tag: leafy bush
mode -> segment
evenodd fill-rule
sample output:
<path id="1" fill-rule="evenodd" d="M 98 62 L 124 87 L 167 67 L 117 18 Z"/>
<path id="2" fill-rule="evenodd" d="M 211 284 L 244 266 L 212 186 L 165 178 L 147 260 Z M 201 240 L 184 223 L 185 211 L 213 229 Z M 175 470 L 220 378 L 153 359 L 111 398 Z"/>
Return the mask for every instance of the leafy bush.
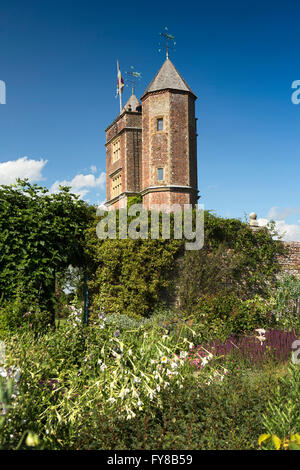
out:
<path id="1" fill-rule="evenodd" d="M 92 299 L 92 311 L 104 307 L 108 313 L 119 314 L 126 314 L 136 318 L 149 316 L 159 303 L 161 291 L 171 286 L 170 272 L 174 269 L 174 258 L 180 246 L 177 240 L 109 240 L 100 240 L 96 239 L 95 229 L 90 229 L 91 237 L 94 237 L 93 249 L 94 253 L 94 261 L 97 266 L 94 273 L 90 275 L 89 287 Z"/>
<path id="2" fill-rule="evenodd" d="M 266 410 L 263 416 L 263 421 L 266 431 L 272 435 L 277 435 L 280 439 L 284 439 L 286 436 L 290 436 L 299 432 L 300 428 L 300 370 L 299 365 L 291 363 L 288 372 L 285 377 L 282 377 L 278 386 L 272 392 L 267 404 Z"/>
<path id="3" fill-rule="evenodd" d="M 126 314 L 133 317 L 147 317 L 154 312 L 163 296 L 171 306 L 177 293 L 182 311 L 189 316 L 201 295 L 215 295 L 221 292 L 230 292 L 245 300 L 259 295 L 266 297 L 271 285 L 276 284 L 276 275 L 280 268 L 277 257 L 284 252 L 283 243 L 273 240 L 272 226 L 270 230 L 264 229 L 253 233 L 247 224 L 235 219 L 221 219 L 205 211 L 205 245 L 203 249 L 183 252 L 184 244 L 182 240 L 120 239 L 112 239 L 101 240 L 97 238 L 96 231 L 97 218 L 86 234 L 86 252 L 89 258 L 90 276 L 89 284 L 93 310 L 105 306 L 107 312 L 117 314 Z M 248 325 L 241 325 L 242 329 Z"/>
<path id="4" fill-rule="evenodd" d="M 300 302 L 300 280 L 291 275 L 285 274 L 281 277 L 279 285 L 275 293 L 275 301 L 274 312 L 276 316 L 278 323 L 282 328 L 286 328 L 293 329 L 293 328 L 300 329 L 299 300 Z"/>
<path id="5" fill-rule="evenodd" d="M 51 325 L 51 315 L 46 311 L 42 311 L 37 303 L 30 303 L 23 299 L 22 295 L 18 294 L 16 298 L 11 302 L 7 302 L 2 306 L 0 306 L 0 340 L 2 340 L 9 336 L 18 332 L 21 330 L 31 329 L 36 334 L 44 334 Z"/>
<path id="6" fill-rule="evenodd" d="M 272 313 L 272 300 L 269 301 L 256 296 L 252 299 L 246 300 L 241 299 L 234 293 L 226 291 L 222 291 L 214 295 L 205 295 L 199 296 L 197 303 L 193 307 L 190 317 L 195 319 L 198 325 L 200 323 L 208 329 L 216 323 L 222 324 L 227 337 L 231 334 L 241 334 L 248 331 L 252 332 L 254 329 L 273 326 L 274 320 Z"/>
<path id="7" fill-rule="evenodd" d="M 266 368 L 251 371 L 242 363 L 228 361 L 227 370 L 220 376 L 223 359 L 218 357 L 219 352 L 199 369 L 188 358 L 195 345 L 190 342 L 193 332 L 187 323 L 179 319 L 177 323 L 172 324 L 170 315 L 168 330 L 161 326 L 162 313 L 158 312 L 155 320 L 124 318 L 124 324 L 118 322 L 119 317 L 101 312 L 88 327 L 82 326 L 82 311 L 72 307 L 70 316 L 56 331 L 50 330 L 38 338 L 30 331 L 21 330 L 18 334 L 7 338 L 5 371 L 20 370 L 17 393 L 10 401 L 1 430 L 0 447 L 5 449 L 26 448 L 33 444 L 36 448 L 53 449 L 252 449 L 258 448 L 257 437 L 263 429 L 262 417 L 270 392 L 277 384 L 277 375 L 269 364 Z"/>
<path id="8" fill-rule="evenodd" d="M 240 299 L 252 299 L 257 295 L 268 298 L 271 286 L 277 286 L 276 274 L 280 271 L 278 256 L 286 252 L 283 245 L 280 241 L 273 239 L 274 231 L 272 226 L 253 233 L 247 224 L 235 219 L 224 219 L 205 212 L 204 226 L 205 230 L 205 243 L 202 250 L 186 252 L 180 263 L 179 294 L 181 308 L 186 312 L 190 312 L 201 295 L 215 295 L 221 292 L 232 292 L 237 294 Z"/>
<path id="9" fill-rule="evenodd" d="M 96 406 L 89 412 L 83 410 L 81 422 L 77 429 L 77 434 L 72 447 L 77 449 L 142 450 L 211 450 L 258 449 L 257 436 L 262 428 L 262 415 L 269 392 L 269 387 L 275 385 L 276 381 L 264 371 L 255 381 L 249 381 L 249 377 L 242 371 L 233 374 L 221 384 L 207 385 L 194 376 L 187 377 L 182 386 L 174 387 L 170 390 L 162 390 L 161 396 L 162 404 L 161 408 L 152 408 L 136 414 L 131 420 L 120 421 L 116 415 L 108 412 L 104 418 Z"/>

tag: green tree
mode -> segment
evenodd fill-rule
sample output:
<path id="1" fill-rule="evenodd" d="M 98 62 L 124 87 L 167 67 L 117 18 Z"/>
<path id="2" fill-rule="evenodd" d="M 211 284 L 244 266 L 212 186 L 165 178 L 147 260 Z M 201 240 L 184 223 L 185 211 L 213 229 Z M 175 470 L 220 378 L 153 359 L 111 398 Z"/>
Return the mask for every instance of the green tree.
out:
<path id="1" fill-rule="evenodd" d="M 54 323 L 54 298 L 56 273 L 63 271 L 68 265 L 81 266 L 85 264 L 84 251 L 82 246 L 84 234 L 94 208 L 90 207 L 77 196 L 71 193 L 69 187 L 60 187 L 60 192 L 56 194 L 50 194 L 46 188 L 18 179 L 16 185 L 0 185 L 0 298 L 4 303 L 12 301 L 21 290 L 25 303 L 35 302 L 42 310 L 50 312 L 50 322 Z"/>

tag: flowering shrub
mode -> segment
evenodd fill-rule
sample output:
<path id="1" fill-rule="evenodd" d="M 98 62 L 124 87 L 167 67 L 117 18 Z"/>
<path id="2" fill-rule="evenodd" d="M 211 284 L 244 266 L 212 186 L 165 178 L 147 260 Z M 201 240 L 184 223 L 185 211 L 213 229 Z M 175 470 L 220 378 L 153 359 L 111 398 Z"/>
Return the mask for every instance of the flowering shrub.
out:
<path id="1" fill-rule="evenodd" d="M 185 360 L 191 345 L 186 333 L 193 334 L 188 326 L 183 325 L 181 332 L 176 337 L 160 326 L 146 324 L 136 329 L 119 331 L 117 323 L 106 324 L 105 313 L 103 309 L 90 327 L 83 327 L 81 319 L 81 312 L 72 307 L 68 319 L 56 332 L 51 331 L 36 340 L 31 332 L 25 332 L 9 339 L 7 343 L 9 362 L 19 365 L 22 371 L 20 386 L 21 392 L 14 400 L 18 415 L 16 428 L 13 433 L 19 441 L 29 416 L 35 416 L 30 425 L 31 431 L 39 436 L 48 447 L 65 428 L 77 428 L 81 426 L 82 413 L 91 413 L 96 408 L 98 414 L 104 416 L 113 416 L 121 422 L 133 419 L 141 412 L 154 413 L 162 406 L 161 392 L 182 387 L 191 370 L 189 362 Z"/>
<path id="2" fill-rule="evenodd" d="M 21 330 L 17 335 L 6 338 L 6 361 L 1 370 L 4 393 L 1 397 L 1 410 L 5 410 L 1 420 L 0 448 L 11 449 L 34 447 L 50 449 L 69 448 L 151 448 L 155 449 L 164 448 L 227 448 L 231 445 L 237 448 L 257 448 L 257 437 L 263 428 L 262 416 L 270 391 L 271 379 L 264 374 L 257 384 L 249 384 L 245 370 L 221 365 L 220 358 L 227 350 L 227 355 L 238 347 L 246 353 L 242 339 L 237 337 L 231 351 L 228 343 L 215 342 L 215 351 L 210 347 L 194 347 L 198 337 L 184 321 L 171 331 L 154 322 L 129 323 L 130 329 L 112 318 L 108 321 L 103 308 L 88 328 L 82 324 L 82 311 L 73 305 L 67 320 L 55 331 L 50 329 L 42 336 L 37 337 L 32 330 Z M 251 338 L 261 350 L 271 341 L 289 345 L 290 337 L 285 335 L 286 341 L 276 339 L 276 333 L 259 329 Z M 17 389 L 11 393 L 9 384 L 17 385 Z M 275 428 L 272 433 L 280 435 Z"/>

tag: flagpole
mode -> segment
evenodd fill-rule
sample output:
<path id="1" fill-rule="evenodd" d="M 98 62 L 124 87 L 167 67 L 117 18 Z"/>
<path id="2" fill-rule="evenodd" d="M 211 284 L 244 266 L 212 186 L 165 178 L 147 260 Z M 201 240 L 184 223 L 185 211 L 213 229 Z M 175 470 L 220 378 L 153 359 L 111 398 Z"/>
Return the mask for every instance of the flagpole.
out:
<path id="1" fill-rule="evenodd" d="M 117 78 L 118 82 L 118 90 L 120 102 L 120 114 L 122 110 L 122 99 L 121 95 L 122 91 L 121 74 L 119 68 L 119 63 L 117 59 L 117 72 L 118 80 Z"/>

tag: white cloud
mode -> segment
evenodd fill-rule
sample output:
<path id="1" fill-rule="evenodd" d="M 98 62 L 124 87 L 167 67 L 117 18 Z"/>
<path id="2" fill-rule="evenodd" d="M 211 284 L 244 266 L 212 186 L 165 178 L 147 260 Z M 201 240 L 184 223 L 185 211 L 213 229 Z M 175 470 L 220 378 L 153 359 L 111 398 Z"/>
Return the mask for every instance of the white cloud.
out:
<path id="1" fill-rule="evenodd" d="M 71 181 L 64 180 L 60 181 L 57 181 L 51 185 L 50 192 L 52 193 L 59 192 L 59 186 L 70 186 L 73 193 L 78 195 L 83 198 L 90 190 L 94 188 L 101 189 L 105 189 L 106 177 L 106 173 L 102 171 L 98 177 L 93 174 L 89 174 L 85 175 L 81 174 L 76 175 Z"/>
<path id="2" fill-rule="evenodd" d="M 296 208 L 288 207 L 282 209 L 282 210 L 277 206 L 273 206 L 269 211 L 266 217 L 270 220 L 277 220 L 277 221 L 281 220 L 283 221 L 291 215 L 297 214 L 300 213 L 300 207 L 294 207 Z"/>
<path id="3" fill-rule="evenodd" d="M 47 160 L 40 159 L 40 160 L 29 159 L 25 156 L 16 160 L 12 160 L 0 163 L 0 184 L 8 185 L 15 182 L 16 178 L 28 178 L 30 182 L 35 182 L 43 180 L 42 171 L 44 167 L 47 163 Z"/>
<path id="4" fill-rule="evenodd" d="M 259 226 L 263 226 L 272 220 L 275 222 L 275 228 L 278 233 L 284 241 L 300 241 L 300 220 L 296 223 L 292 224 L 287 222 L 286 219 L 292 215 L 299 214 L 300 212 L 300 207 L 288 207 L 281 209 L 277 206 L 273 206 L 269 211 L 266 218 L 262 218 L 258 219 Z"/>
<path id="5" fill-rule="evenodd" d="M 283 240 L 288 241 L 300 241 L 300 225 L 294 224 L 289 224 L 284 220 L 275 220 L 275 229 L 278 231 L 279 235 L 283 235 Z M 258 219 L 259 226 L 264 226 L 271 220 L 268 218 L 262 218 Z"/>
<path id="6" fill-rule="evenodd" d="M 90 170 L 93 172 L 91 173 L 96 173 L 97 171 L 97 167 L 95 165 L 91 165 Z"/>

